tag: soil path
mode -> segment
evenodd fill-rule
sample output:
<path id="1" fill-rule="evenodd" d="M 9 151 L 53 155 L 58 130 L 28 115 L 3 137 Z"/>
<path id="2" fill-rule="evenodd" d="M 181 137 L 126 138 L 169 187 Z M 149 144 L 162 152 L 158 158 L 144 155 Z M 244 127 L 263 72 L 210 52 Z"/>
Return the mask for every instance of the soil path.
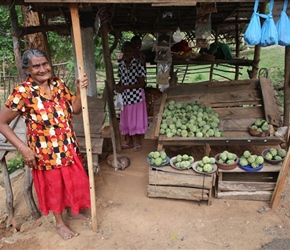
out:
<path id="1" fill-rule="evenodd" d="M 274 211 L 267 208 L 267 202 L 259 201 L 213 199 L 212 205 L 208 206 L 206 202 L 200 202 L 147 197 L 148 171 L 147 154 L 157 148 L 155 142 L 145 140 L 142 151 L 136 153 L 126 149 L 121 153 L 131 158 L 131 165 L 123 171 L 116 171 L 107 165 L 103 158 L 100 162 L 100 171 L 96 177 L 97 210 L 98 222 L 98 232 L 92 232 L 90 224 L 82 221 L 68 221 L 71 228 L 79 232 L 79 236 L 67 241 L 62 240 L 54 231 L 54 222 L 52 216 L 42 217 L 36 222 L 31 219 L 22 194 L 23 179 L 24 175 L 20 175 L 12 180 L 14 193 L 16 217 L 26 221 L 27 226 L 25 232 L 17 232 L 5 227 L 7 218 L 5 203 L 5 189 L 0 186 L 0 220 L 1 224 L 0 233 L 1 238 L 0 245 L 2 250 L 11 249 L 81 249 L 184 249 L 213 250 L 226 249 L 236 250 L 272 249 L 279 250 L 290 249 L 290 217 L 290 208 L 289 179 L 288 179 L 278 208 Z M 176 152 L 175 148 L 170 148 L 171 153 Z M 223 148 L 212 149 L 218 151 Z"/>

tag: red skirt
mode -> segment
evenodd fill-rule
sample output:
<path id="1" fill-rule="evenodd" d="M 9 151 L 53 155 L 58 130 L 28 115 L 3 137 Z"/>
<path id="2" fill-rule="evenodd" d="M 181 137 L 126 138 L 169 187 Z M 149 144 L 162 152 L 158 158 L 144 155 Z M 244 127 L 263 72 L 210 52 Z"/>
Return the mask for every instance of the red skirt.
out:
<path id="1" fill-rule="evenodd" d="M 74 156 L 75 164 L 61 168 L 43 171 L 35 169 L 33 169 L 32 174 L 35 188 L 38 199 L 39 209 L 44 215 L 48 215 L 50 210 L 54 213 L 59 214 L 68 207 L 71 207 L 71 211 L 77 215 L 82 209 L 91 208 L 90 199 L 90 192 L 89 179 L 85 171 L 82 163 L 80 158 L 76 154 L 73 149 L 72 152 Z"/>

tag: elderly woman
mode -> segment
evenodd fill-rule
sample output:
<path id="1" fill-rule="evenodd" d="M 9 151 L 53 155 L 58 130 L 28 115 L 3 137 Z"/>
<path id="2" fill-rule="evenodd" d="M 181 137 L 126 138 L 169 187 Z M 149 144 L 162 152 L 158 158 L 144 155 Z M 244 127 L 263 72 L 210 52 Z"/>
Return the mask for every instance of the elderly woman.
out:
<path id="1" fill-rule="evenodd" d="M 77 79 L 76 83 L 77 89 L 74 96 L 65 84 L 61 79 L 52 76 L 52 67 L 45 53 L 36 49 L 32 49 L 25 52 L 22 59 L 22 68 L 28 77 L 24 82 L 15 88 L 0 112 L 0 131 L 14 147 L 18 149 L 22 155 L 25 163 L 28 167 L 32 168 L 32 174 L 40 211 L 47 216 L 51 210 L 54 214 L 56 225 L 56 232 L 64 239 L 69 239 L 78 235 L 66 225 L 63 219 L 63 210 L 67 209 L 67 215 L 68 219 L 90 219 L 84 212 L 83 214 L 84 209 L 90 208 L 89 179 L 83 167 L 79 147 L 72 125 L 72 118 L 73 114 L 78 114 L 82 111 L 80 92 L 80 88 L 86 88 L 88 85 L 88 80 L 85 74 L 82 80 Z M 27 128 L 27 144 L 21 140 L 9 126 L 9 124 L 17 115 L 21 115 L 25 120 Z"/>

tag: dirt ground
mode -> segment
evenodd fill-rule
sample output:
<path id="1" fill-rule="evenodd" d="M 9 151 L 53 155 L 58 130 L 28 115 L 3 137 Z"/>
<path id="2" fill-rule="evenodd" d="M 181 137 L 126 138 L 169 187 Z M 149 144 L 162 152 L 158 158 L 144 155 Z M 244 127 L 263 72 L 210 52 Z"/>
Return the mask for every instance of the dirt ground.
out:
<path id="1" fill-rule="evenodd" d="M 208 206 L 206 202 L 179 200 L 160 198 L 147 198 L 148 170 L 149 165 L 146 160 L 147 153 L 156 149 L 156 142 L 144 140 L 142 152 L 135 152 L 123 149 L 122 154 L 131 158 L 131 165 L 123 171 L 116 171 L 106 163 L 104 156 L 100 160 L 100 171 L 95 177 L 97 201 L 97 214 L 98 228 L 97 232 L 93 232 L 90 223 L 76 220 L 68 221 L 69 226 L 80 234 L 79 236 L 67 241 L 62 240 L 59 235 L 55 233 L 53 217 L 50 215 L 35 221 L 30 217 L 22 192 L 24 175 L 20 174 L 12 180 L 14 195 L 15 214 L 17 219 L 26 221 L 27 226 L 23 233 L 12 228 L 6 228 L 7 215 L 5 201 L 5 189 L 0 186 L 0 194 L 2 198 L 0 202 L 0 249 L 81 249 L 188 249 L 209 250 L 213 249 L 250 250 L 258 249 L 269 250 L 290 249 L 290 205 L 289 180 L 288 177 L 277 210 L 268 209 L 268 203 L 263 201 L 213 199 L 212 205 Z M 165 148 L 170 157 L 179 150 L 185 151 L 193 149 Z M 202 155 L 202 150 L 194 149 L 194 156 L 198 159 L 198 154 Z M 212 148 L 212 153 L 223 150 L 223 148 Z M 241 148 L 232 148 L 232 150 L 244 150 Z"/>

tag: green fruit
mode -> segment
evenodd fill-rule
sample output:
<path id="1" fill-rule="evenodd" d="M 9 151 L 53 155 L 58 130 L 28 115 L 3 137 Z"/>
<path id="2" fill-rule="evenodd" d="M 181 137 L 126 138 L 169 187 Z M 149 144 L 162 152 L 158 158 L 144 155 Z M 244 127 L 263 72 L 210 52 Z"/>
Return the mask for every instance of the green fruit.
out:
<path id="1" fill-rule="evenodd" d="M 277 152 L 278 155 L 283 158 L 286 156 L 286 150 L 282 149 L 278 149 Z"/>
<path id="2" fill-rule="evenodd" d="M 248 158 L 251 154 L 247 149 L 245 152 L 244 150 L 243 156 L 246 158 Z"/>

